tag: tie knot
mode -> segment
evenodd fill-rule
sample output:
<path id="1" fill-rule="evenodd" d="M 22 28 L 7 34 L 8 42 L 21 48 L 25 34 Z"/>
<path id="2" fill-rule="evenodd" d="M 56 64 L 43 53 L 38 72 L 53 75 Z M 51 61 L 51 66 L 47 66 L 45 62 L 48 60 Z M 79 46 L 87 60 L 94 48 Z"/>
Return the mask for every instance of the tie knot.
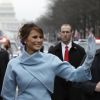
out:
<path id="1" fill-rule="evenodd" d="M 65 49 L 68 49 L 68 46 L 65 46 Z"/>

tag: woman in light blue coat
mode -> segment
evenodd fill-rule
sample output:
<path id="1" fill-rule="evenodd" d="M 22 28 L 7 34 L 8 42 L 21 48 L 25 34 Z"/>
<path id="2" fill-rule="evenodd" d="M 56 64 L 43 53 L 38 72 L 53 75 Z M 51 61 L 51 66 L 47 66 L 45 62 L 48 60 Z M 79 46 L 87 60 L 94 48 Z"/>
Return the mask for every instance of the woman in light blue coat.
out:
<path id="1" fill-rule="evenodd" d="M 44 38 L 42 29 L 33 23 L 27 23 L 23 25 L 20 30 L 20 35 L 21 43 L 24 45 L 24 49 L 21 55 L 17 57 L 12 59 L 8 64 L 6 72 L 4 79 L 1 96 L 2 96 L 4 100 L 51 100 L 50 92 L 51 93 L 53 93 L 54 81 L 55 75 L 58 75 L 63 78 L 67 80 L 78 82 L 85 81 L 91 79 L 90 68 L 91 65 L 95 55 L 95 37 L 94 39 L 93 35 L 90 35 L 88 39 L 88 47 L 87 56 L 83 65 L 79 67 L 76 70 L 70 63 L 66 62 L 63 62 L 57 57 L 51 54 L 47 53 L 40 52 L 41 46 L 42 48 Z M 16 92 L 16 88 L 17 86 L 18 90 Z"/>

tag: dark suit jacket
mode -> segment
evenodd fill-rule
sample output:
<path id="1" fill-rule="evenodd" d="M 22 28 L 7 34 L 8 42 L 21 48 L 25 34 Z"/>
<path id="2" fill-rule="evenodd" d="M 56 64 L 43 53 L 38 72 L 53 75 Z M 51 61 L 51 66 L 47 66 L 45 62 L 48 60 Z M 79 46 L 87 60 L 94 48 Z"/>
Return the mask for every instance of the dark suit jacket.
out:
<path id="1" fill-rule="evenodd" d="M 82 89 L 80 90 L 83 90 L 84 96 L 85 99 L 83 100 L 100 100 L 100 92 L 95 92 L 95 88 L 97 83 L 100 82 L 100 49 L 97 50 L 97 51 L 93 62 L 91 68 L 92 79 L 90 81 L 86 81 L 86 82 L 80 84 L 80 82 L 78 86 L 78 83 L 76 86 Z M 75 86 L 75 85 L 76 84 L 72 85 Z"/>
<path id="2" fill-rule="evenodd" d="M 80 100 L 79 95 L 79 91 L 78 94 L 75 88 L 75 91 L 74 93 L 74 89 L 71 89 L 75 87 L 71 87 L 71 86 L 70 82 L 67 82 L 63 79 L 57 76 L 56 75 L 54 86 L 54 92 L 53 99 L 56 100 L 78 100 L 79 97 L 79 100 Z M 73 41 L 72 43 L 72 47 L 69 52 L 69 61 L 74 67 L 75 65 L 75 69 L 76 68 L 81 64 L 82 60 L 83 59 L 85 55 L 85 51 L 82 47 L 77 44 L 76 45 Z M 57 44 L 56 46 L 49 50 L 49 53 L 51 53 L 57 56 L 63 61 L 62 50 L 61 43 Z"/>
<path id="3" fill-rule="evenodd" d="M 9 59 L 9 55 L 7 51 L 3 49 L 0 48 L 0 92 L 1 94 L 2 85 L 4 76 L 6 69 Z M 0 96 L 0 100 L 3 100 L 1 98 Z"/>

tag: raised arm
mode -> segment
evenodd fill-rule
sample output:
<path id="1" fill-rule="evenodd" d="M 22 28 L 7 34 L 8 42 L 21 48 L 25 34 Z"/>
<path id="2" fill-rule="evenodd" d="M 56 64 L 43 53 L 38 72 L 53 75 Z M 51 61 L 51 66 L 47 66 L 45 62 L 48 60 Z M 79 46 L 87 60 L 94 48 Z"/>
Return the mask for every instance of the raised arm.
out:
<path id="1" fill-rule="evenodd" d="M 90 34 L 88 38 L 88 42 L 86 54 L 86 58 L 83 64 L 82 65 L 83 67 L 87 69 L 91 67 L 93 61 L 96 53 L 96 49 L 95 36 L 94 38 L 93 34 Z"/>
<path id="2" fill-rule="evenodd" d="M 85 61 L 84 60 L 83 64 L 76 69 L 71 64 L 67 62 L 67 64 L 65 63 L 61 65 L 61 66 L 57 68 L 57 72 L 60 72 L 56 74 L 60 75 L 58 76 L 65 78 L 67 80 L 73 81 L 76 82 L 81 82 L 86 81 L 91 79 L 91 73 L 90 68 L 94 59 L 96 51 L 96 45 L 94 36 L 91 34 L 90 34 L 88 38 L 87 45 L 88 43 L 87 49 Z M 59 61 L 55 62 L 55 63 L 59 63 L 57 62 Z"/>

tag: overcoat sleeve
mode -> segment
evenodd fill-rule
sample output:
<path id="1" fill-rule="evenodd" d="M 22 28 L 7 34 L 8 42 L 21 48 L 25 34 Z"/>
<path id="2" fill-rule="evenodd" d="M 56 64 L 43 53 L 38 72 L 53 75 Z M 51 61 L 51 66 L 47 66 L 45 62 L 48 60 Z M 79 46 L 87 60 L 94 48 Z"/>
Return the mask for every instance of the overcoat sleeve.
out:
<path id="1" fill-rule="evenodd" d="M 3 97 L 6 97 L 2 99 L 7 100 L 15 100 L 16 94 L 16 83 L 13 71 L 12 72 L 12 67 L 8 62 L 8 64 L 5 76 L 4 80 L 5 82 L 3 84 L 2 92 L 1 93 L 1 97 L 3 93 L 4 94 L 7 94 L 4 96 Z M 9 85 L 9 90 L 8 88 Z"/>
<path id="2" fill-rule="evenodd" d="M 59 76 L 67 80 L 67 81 L 70 80 L 68 81 L 81 82 L 86 81 L 91 79 L 91 73 L 89 68 L 86 68 L 83 66 L 78 67 L 77 69 L 70 64 L 71 63 L 64 61 L 63 63 L 58 57 L 54 56 L 52 62 L 52 64 L 55 64 L 51 66 L 57 66 L 55 70 L 55 73 Z"/>

